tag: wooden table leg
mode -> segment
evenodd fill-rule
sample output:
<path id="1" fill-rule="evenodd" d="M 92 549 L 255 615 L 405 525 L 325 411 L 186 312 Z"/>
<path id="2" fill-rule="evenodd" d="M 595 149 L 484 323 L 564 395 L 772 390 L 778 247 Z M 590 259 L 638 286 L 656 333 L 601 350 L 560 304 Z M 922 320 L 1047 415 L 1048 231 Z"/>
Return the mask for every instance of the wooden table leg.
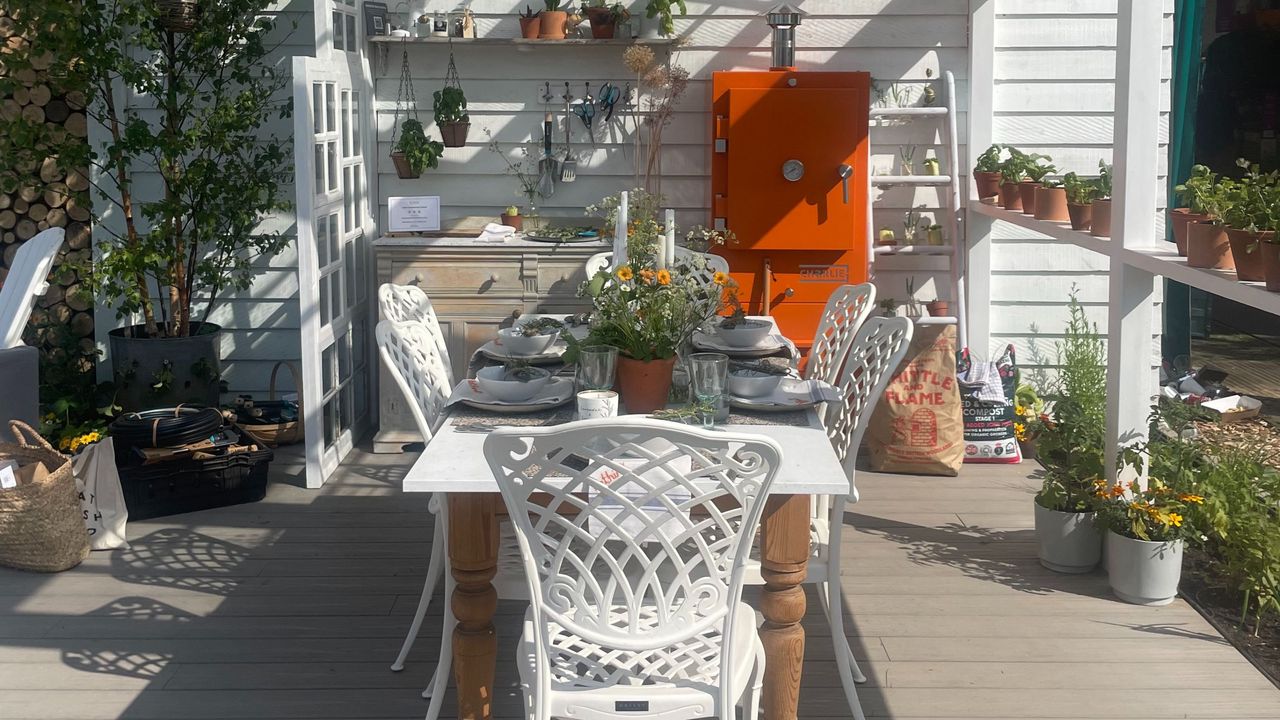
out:
<path id="1" fill-rule="evenodd" d="M 458 622 L 453 638 L 453 664 L 459 707 L 458 720 L 488 720 L 492 719 L 497 645 L 493 621 L 497 606 L 497 593 L 491 582 L 496 573 L 499 538 L 496 510 L 499 500 L 496 494 L 450 494 L 448 500 L 450 569 L 456 585 L 451 601 L 451 609 Z"/>
<path id="2" fill-rule="evenodd" d="M 800 623 L 806 611 L 806 600 L 802 586 L 810 553 L 809 497 L 800 495 L 776 495 L 769 498 L 763 519 L 760 542 L 763 578 L 765 582 L 761 598 L 761 611 L 765 619 L 760 634 L 768 658 L 763 685 L 762 709 L 765 720 L 792 720 L 796 718 L 805 651 L 805 633 Z"/>

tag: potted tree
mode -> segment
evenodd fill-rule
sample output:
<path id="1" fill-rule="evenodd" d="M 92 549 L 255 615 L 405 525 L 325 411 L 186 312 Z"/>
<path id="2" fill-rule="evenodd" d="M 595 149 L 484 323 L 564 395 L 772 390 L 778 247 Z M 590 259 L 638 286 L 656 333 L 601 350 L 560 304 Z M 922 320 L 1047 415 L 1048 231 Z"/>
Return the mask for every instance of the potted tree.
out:
<path id="1" fill-rule="evenodd" d="M 19 17 L 10 14 L 17 35 L 33 38 L 26 45 L 11 44 L 4 61 L 9 74 L 20 74 L 34 63 L 55 64 L 85 98 L 85 113 L 102 131 L 90 144 L 68 132 L 43 149 L 70 173 L 93 162 L 98 196 L 93 203 L 99 234 L 93 266 L 79 269 L 87 290 L 105 306 L 113 307 L 124 325 L 110 332 L 109 345 L 120 405 L 131 411 L 186 402 L 219 404 L 221 328 L 209 319 L 217 304 L 231 292 L 248 288 L 264 256 L 275 255 L 290 242 L 285 232 L 261 225 L 265 217 L 290 206 L 281 190 L 293 181 L 289 143 L 264 129 L 283 112 L 278 96 L 288 83 L 270 59 L 276 31 L 268 0 L 208 0 L 199 3 L 199 22 L 174 22 L 173 5 L 145 0 L 120 0 L 112 3 L 35 3 Z M 6 182 L 28 171 L 26 164 L 8 162 Z M 2 132 L 11 132 L 17 119 L 5 115 Z M 89 208 L 88 196 L 73 197 L 79 207 Z M 44 187 L 37 175 L 31 187 Z"/>
<path id="2" fill-rule="evenodd" d="M 425 169 L 438 167 L 439 159 L 443 153 L 443 144 L 427 137 L 420 121 L 410 117 L 402 121 L 399 130 L 399 136 L 392 148 L 391 157 L 399 178 L 406 179 L 417 179 Z"/>
<path id="3" fill-rule="evenodd" d="M 1144 488 L 1136 482 L 1112 487 L 1097 514 L 1097 522 L 1107 530 L 1106 550 L 1109 585 L 1116 596 L 1128 603 L 1153 606 L 1166 605 L 1175 599 L 1180 581 L 1185 540 L 1198 536 L 1198 531 L 1186 519 L 1193 507 L 1204 503 L 1203 496 L 1181 491 L 1157 477 L 1149 477 Z"/>
<path id="4" fill-rule="evenodd" d="M 1206 200 L 1213 189 L 1217 175 L 1204 165 L 1195 165 L 1186 181 L 1175 187 L 1174 191 L 1180 207 L 1171 210 L 1169 215 L 1175 242 L 1180 256 L 1187 257 L 1187 236 L 1189 224 L 1195 222 L 1205 222 L 1212 219 L 1206 211 Z"/>
<path id="5" fill-rule="evenodd" d="M 1000 144 L 993 144 L 977 158 L 973 172 L 978 198 L 982 200 L 999 197 L 1001 182 L 1001 159 L 1004 149 Z"/>
<path id="6" fill-rule="evenodd" d="M 1022 199 L 1020 189 L 1020 183 L 1026 175 L 1027 166 L 1033 162 L 1028 155 L 1009 145 L 1006 149 L 1010 155 L 1000 165 L 1001 183 L 999 196 L 1001 207 L 1007 210 L 1020 212 L 1022 208 Z"/>
<path id="7" fill-rule="evenodd" d="M 470 125 L 466 97 L 461 87 L 456 85 L 447 85 L 433 93 L 434 114 L 436 123 L 439 128 L 444 147 L 457 148 L 465 145 Z"/>
<path id="8" fill-rule="evenodd" d="M 545 8 L 540 14 L 541 19 L 538 38 L 559 40 L 566 38 L 568 16 L 566 11 L 560 9 L 562 5 L 562 0 L 545 0 Z"/>
<path id="9" fill-rule="evenodd" d="M 526 9 L 520 14 L 519 19 L 522 37 L 526 39 L 536 39 L 540 37 L 541 23 L 541 16 L 539 12 L 535 11 L 527 4 Z"/>
<path id="10" fill-rule="evenodd" d="M 630 13 L 619 1 L 608 5 L 605 0 L 590 0 L 590 5 L 585 9 L 592 31 L 592 37 L 596 39 L 611 39 L 615 37 L 616 27 L 630 18 Z"/>
<path id="11" fill-rule="evenodd" d="M 1025 175 L 1019 186 L 1023 213 L 1029 215 L 1036 215 L 1036 191 L 1046 176 L 1057 171 L 1056 167 L 1049 162 L 1053 159 L 1047 155 L 1035 154 L 1030 154 L 1024 170 Z"/>
<path id="12" fill-rule="evenodd" d="M 1096 181 L 1097 193 L 1097 198 L 1094 202 L 1093 214 L 1089 233 L 1096 237 L 1111 237 L 1111 222 L 1112 166 L 1104 161 L 1099 161 L 1099 176 Z"/>
<path id="13" fill-rule="evenodd" d="M 1034 191 L 1034 215 L 1036 219 L 1057 222 L 1065 222 L 1070 219 L 1067 192 L 1063 181 L 1045 178 Z"/>
<path id="14" fill-rule="evenodd" d="M 1280 222 L 1280 209 L 1274 202 L 1278 174 L 1274 171 L 1263 175 L 1258 164 L 1241 159 L 1236 164 L 1247 172 L 1234 184 L 1224 216 L 1225 225 L 1238 280 L 1243 281 L 1263 281 L 1265 277 L 1260 243 L 1273 241 L 1276 229 Z"/>
<path id="15" fill-rule="evenodd" d="M 1082 178 L 1072 171 L 1063 176 L 1063 184 L 1067 199 L 1068 216 L 1073 230 L 1082 231 L 1088 231 L 1092 221 L 1093 204 L 1097 197 L 1098 191 L 1097 185 L 1094 181 Z"/>

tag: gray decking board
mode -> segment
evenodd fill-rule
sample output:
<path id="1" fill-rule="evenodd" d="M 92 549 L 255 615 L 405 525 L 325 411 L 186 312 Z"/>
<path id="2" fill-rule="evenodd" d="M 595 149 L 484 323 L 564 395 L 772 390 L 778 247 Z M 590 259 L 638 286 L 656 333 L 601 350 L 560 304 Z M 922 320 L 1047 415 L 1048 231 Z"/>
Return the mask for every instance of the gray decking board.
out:
<path id="1" fill-rule="evenodd" d="M 0 570 L 0 718 L 206 718 L 415 718 L 427 709 L 418 692 L 432 667 L 439 637 L 438 601 L 403 674 L 387 671 L 417 599 L 430 536 L 425 497 L 400 494 L 397 482 L 411 456 L 377 456 L 356 452 L 330 486 L 315 492 L 276 482 L 263 503 L 130 524 L 131 549 L 93 555 L 83 566 L 60 576 L 40 576 Z M 1076 578 L 1057 575 L 1038 567 L 1031 524 L 1031 466 L 967 467 L 958 479 L 859 474 L 863 502 L 850 509 L 844 543 L 849 635 L 871 681 L 860 690 L 869 717 L 932 720 L 971 718 L 1079 718 L 1093 720 L 1192 718 L 1280 718 L 1280 693 L 1181 600 L 1166 608 L 1138 608 L 1112 600 L 1101 572 Z M 800 710 L 803 718 L 847 717 L 823 620 L 810 593 L 808 659 Z M 520 716 L 510 657 L 520 606 L 502 602 L 497 620 L 501 643 L 495 709 L 502 720 Z M 277 473 L 297 468 L 285 456 Z"/>

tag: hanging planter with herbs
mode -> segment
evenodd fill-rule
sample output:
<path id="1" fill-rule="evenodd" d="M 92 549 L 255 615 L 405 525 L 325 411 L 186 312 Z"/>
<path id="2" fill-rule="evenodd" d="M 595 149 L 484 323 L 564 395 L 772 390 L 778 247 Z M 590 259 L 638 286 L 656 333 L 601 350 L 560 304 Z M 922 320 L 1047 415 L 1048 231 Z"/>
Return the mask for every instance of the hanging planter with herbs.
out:
<path id="1" fill-rule="evenodd" d="M 400 179 L 417 179 L 425 168 L 437 168 L 444 145 L 428 138 L 418 117 L 416 99 L 410 75 L 407 47 L 402 51 L 402 65 L 393 126 L 392 149 L 390 156 Z M 403 107 L 404 119 L 400 118 Z"/>
<path id="2" fill-rule="evenodd" d="M 157 5 L 161 27 L 165 30 L 172 33 L 189 33 L 195 29 L 200 13 L 200 8 L 197 0 L 158 0 Z"/>
<path id="3" fill-rule="evenodd" d="M 433 94 L 435 120 L 440 130 L 441 136 L 445 147 L 461 147 L 465 145 L 470 125 L 466 98 L 461 86 L 453 53 L 451 48 L 444 87 Z"/>

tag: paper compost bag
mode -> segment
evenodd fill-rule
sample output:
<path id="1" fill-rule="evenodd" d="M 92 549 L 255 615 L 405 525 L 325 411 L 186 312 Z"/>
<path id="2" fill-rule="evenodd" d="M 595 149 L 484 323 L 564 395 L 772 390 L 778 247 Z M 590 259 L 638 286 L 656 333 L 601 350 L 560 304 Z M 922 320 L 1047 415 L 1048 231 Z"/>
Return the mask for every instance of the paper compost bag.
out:
<path id="1" fill-rule="evenodd" d="M 879 401 L 868 425 L 867 434 L 871 468 L 876 471 L 933 475 L 956 476 L 964 460 L 964 436 L 960 397 L 956 377 L 956 339 L 954 326 L 917 326 L 907 354 Z"/>

